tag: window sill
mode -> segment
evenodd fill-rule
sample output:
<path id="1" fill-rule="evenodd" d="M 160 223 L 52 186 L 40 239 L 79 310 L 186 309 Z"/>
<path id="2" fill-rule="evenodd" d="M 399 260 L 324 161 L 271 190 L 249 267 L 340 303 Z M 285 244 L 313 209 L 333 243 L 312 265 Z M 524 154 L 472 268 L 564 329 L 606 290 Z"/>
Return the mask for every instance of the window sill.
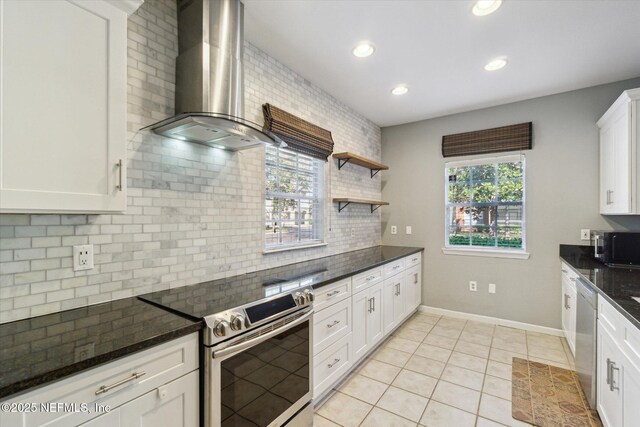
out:
<path id="1" fill-rule="evenodd" d="M 302 245 L 289 246 L 285 247 L 280 247 L 269 249 L 263 250 L 263 254 L 267 254 L 283 252 L 294 250 L 306 249 L 320 247 L 327 246 L 327 243 L 317 243 Z"/>
<path id="2" fill-rule="evenodd" d="M 529 259 L 530 253 L 523 251 L 514 251 L 494 249 L 485 249 L 463 248 L 448 248 L 446 247 L 442 249 L 443 254 L 448 255 L 479 256 L 478 257 L 504 258 L 513 259 Z"/>

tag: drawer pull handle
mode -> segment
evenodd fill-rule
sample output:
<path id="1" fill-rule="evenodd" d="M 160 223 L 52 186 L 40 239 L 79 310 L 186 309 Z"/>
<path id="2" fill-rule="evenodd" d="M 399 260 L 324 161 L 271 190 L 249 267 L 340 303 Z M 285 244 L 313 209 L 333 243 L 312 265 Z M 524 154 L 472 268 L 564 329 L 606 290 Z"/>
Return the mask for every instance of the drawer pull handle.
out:
<path id="1" fill-rule="evenodd" d="M 414 258 L 413 257 L 412 262 L 417 262 L 418 260 L 418 258 Z"/>
<path id="2" fill-rule="evenodd" d="M 396 289 L 395 295 L 398 296 L 400 295 L 400 284 L 397 284 L 395 285 Z"/>
<path id="3" fill-rule="evenodd" d="M 566 269 L 562 269 L 562 272 L 566 274 L 567 272 L 567 270 Z"/>
<path id="4" fill-rule="evenodd" d="M 331 328 L 336 325 L 340 323 L 340 320 L 336 320 L 331 324 L 326 324 L 327 328 Z"/>
<path id="5" fill-rule="evenodd" d="M 337 359 L 334 359 L 333 363 L 327 364 L 328 368 L 331 368 L 339 362 L 340 362 L 341 359 L 339 358 L 335 358 Z"/>
<path id="6" fill-rule="evenodd" d="M 377 277 L 374 275 L 370 275 L 372 276 L 368 276 L 366 279 L 366 281 L 369 281 L 374 279 Z"/>
<path id="7" fill-rule="evenodd" d="M 328 298 L 329 297 L 339 294 L 342 291 L 338 290 L 336 290 L 331 292 L 330 292 L 326 294 Z"/>
<path id="8" fill-rule="evenodd" d="M 116 387 L 117 387 L 126 383 L 137 379 L 145 375 L 147 373 L 143 372 L 136 373 L 135 371 L 130 377 L 124 379 L 110 385 L 106 386 L 104 385 L 99 388 L 95 393 L 95 395 L 99 395 L 100 394 L 105 393 Z"/>
<path id="9" fill-rule="evenodd" d="M 564 308 L 566 309 L 570 309 L 570 307 L 568 301 L 570 297 L 569 295 L 565 293 L 564 296 Z"/>
<path id="10" fill-rule="evenodd" d="M 393 267 L 393 270 L 395 270 L 401 267 L 399 266 L 401 265 L 397 265 Z"/>

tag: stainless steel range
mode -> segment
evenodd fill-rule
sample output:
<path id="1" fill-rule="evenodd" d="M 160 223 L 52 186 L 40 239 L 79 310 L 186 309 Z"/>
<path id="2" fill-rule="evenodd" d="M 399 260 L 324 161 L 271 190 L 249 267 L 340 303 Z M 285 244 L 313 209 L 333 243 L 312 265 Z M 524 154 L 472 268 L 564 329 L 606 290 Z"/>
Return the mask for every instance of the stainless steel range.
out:
<path id="1" fill-rule="evenodd" d="M 230 280 L 221 280 L 140 296 L 144 300 L 195 319 L 203 319 L 206 325 L 203 335 L 203 418 L 205 427 L 232 426 L 313 426 L 312 397 L 312 320 L 314 295 L 311 285 L 316 275 L 312 272 L 298 278 L 265 277 L 257 273 Z"/>

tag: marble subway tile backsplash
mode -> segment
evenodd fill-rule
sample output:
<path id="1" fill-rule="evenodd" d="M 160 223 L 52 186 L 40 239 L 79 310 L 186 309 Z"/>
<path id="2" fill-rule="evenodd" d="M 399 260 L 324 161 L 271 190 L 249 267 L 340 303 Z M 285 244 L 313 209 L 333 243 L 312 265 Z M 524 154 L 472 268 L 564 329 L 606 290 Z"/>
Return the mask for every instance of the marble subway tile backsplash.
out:
<path id="1" fill-rule="evenodd" d="M 328 244 L 324 247 L 263 255 L 264 181 L 264 149 L 256 148 L 234 153 L 160 137 L 139 129 L 173 114 L 175 79 L 174 61 L 177 54 L 176 2 L 172 0 L 147 0 L 129 20 L 128 61 L 128 209 L 124 215 L 56 215 L 0 214 L 0 323 L 235 275 L 377 245 L 381 242 L 381 212 L 370 213 L 368 206 L 351 205 L 339 214 L 330 198 L 349 196 L 377 199 L 381 198 L 381 176 L 370 178 L 367 170 L 350 164 L 339 171 L 334 160 L 326 164 L 325 240 Z M 364 117 L 251 44 L 245 42 L 245 116 L 251 121 L 263 123 L 261 104 L 268 102 L 332 131 L 336 151 L 350 151 L 379 161 L 381 154 L 380 128 Z M 95 269 L 75 272 L 72 267 L 72 245 L 94 244 Z"/>

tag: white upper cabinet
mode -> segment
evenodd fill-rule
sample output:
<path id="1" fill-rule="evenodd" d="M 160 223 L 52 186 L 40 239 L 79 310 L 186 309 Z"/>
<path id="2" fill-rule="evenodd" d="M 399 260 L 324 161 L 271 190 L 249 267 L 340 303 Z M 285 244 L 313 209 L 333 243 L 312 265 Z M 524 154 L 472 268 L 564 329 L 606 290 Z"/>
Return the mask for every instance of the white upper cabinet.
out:
<path id="1" fill-rule="evenodd" d="M 600 129 L 600 213 L 621 215 L 634 214 L 640 214 L 640 204 L 637 200 L 640 196 L 640 150 L 638 146 L 638 130 L 640 123 L 638 116 L 640 100 L 640 88 L 625 91 L 607 111 L 597 123 Z"/>
<path id="2" fill-rule="evenodd" d="M 98 0 L 73 1 L 60 0 L 0 1 L 0 24 L 2 41 L 0 52 L 0 212 L 83 212 L 90 213 L 123 212 L 126 207 L 126 121 L 127 13 L 132 13 L 143 1 L 118 2 Z"/>

